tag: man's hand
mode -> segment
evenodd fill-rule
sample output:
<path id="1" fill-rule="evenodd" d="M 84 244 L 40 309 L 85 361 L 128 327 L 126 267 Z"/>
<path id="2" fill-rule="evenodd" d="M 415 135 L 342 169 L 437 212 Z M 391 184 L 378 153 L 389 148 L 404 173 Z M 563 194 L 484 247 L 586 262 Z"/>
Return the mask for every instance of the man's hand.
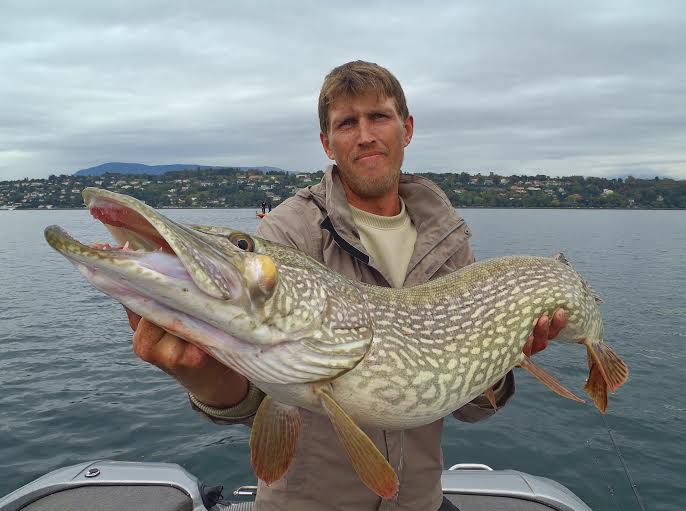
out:
<path id="1" fill-rule="evenodd" d="M 567 317 L 566 312 L 562 309 L 557 309 L 550 320 L 547 314 L 544 314 L 538 321 L 531 336 L 529 336 L 528 340 L 523 349 L 525 355 L 530 356 L 546 348 L 549 340 L 554 339 L 566 325 L 567 321 Z"/>
<path id="2" fill-rule="evenodd" d="M 135 332 L 133 338 L 133 350 L 141 359 L 158 367 L 172 376 L 201 402 L 215 408 L 225 408 L 235 405 L 244 399 L 248 392 L 248 382 L 246 378 L 220 363 L 197 347 L 167 332 L 158 326 L 126 309 L 130 326 Z"/>

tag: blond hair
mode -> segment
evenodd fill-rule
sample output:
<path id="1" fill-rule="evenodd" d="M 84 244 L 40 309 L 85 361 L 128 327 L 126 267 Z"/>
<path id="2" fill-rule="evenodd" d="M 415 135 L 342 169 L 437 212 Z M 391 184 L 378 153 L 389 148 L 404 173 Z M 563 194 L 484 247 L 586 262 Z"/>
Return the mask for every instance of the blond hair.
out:
<path id="1" fill-rule="evenodd" d="M 335 68 L 326 76 L 319 95 L 318 108 L 321 133 L 328 133 L 329 115 L 329 109 L 335 100 L 342 96 L 348 96 L 357 97 L 368 94 L 376 94 L 381 97 L 391 98 L 395 100 L 397 110 L 404 122 L 409 115 L 404 92 L 399 82 L 393 74 L 385 68 L 374 63 L 359 60 L 346 63 Z"/>

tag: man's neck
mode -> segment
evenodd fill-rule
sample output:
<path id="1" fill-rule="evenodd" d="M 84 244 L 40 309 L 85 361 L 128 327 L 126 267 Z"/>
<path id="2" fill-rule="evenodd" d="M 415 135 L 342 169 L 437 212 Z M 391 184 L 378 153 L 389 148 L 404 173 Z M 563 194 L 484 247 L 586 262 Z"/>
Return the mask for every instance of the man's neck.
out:
<path id="1" fill-rule="evenodd" d="M 395 216 L 401 213 L 401 205 L 399 193 L 399 183 L 394 188 L 384 195 L 380 197 L 370 198 L 361 197 L 355 194 L 346 184 L 342 179 L 343 187 L 349 204 L 359 209 L 375 215 L 384 216 Z"/>

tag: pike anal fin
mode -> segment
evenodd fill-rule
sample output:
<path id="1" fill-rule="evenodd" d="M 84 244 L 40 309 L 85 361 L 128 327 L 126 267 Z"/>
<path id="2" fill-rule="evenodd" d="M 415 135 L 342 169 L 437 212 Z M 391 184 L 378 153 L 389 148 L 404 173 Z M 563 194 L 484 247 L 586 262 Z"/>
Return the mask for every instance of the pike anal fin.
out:
<path id="1" fill-rule="evenodd" d="M 364 484 L 375 493 L 385 499 L 393 498 L 399 490 L 399 480 L 394 470 L 372 441 L 340 406 L 325 388 L 319 388 L 317 392 L 322 406 L 326 412 L 356 472 Z"/>
<path id="2" fill-rule="evenodd" d="M 585 401 L 565 387 L 560 381 L 542 368 L 534 363 L 529 357 L 525 356 L 521 363 L 520 361 L 520 366 L 526 370 L 537 379 L 559 395 L 566 398 L 579 402 L 584 403 Z"/>
<path id="3" fill-rule="evenodd" d="M 294 457 L 302 430 L 302 420 L 298 408 L 274 401 L 270 396 L 265 396 L 254 418 L 250 439 L 251 457 L 252 466 L 258 478 L 269 484 L 278 480 L 285 475 Z"/>

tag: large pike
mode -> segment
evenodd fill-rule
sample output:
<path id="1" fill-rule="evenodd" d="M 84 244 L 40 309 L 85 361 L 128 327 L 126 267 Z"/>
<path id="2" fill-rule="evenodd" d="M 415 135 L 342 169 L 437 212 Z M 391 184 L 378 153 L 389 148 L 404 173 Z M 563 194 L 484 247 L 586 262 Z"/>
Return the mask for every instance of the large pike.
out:
<path id="1" fill-rule="evenodd" d="M 558 339 L 586 345 L 590 373 L 585 388 L 602 412 L 606 411 L 608 389 L 614 393 L 627 379 L 628 367 L 603 341 L 603 327 L 595 292 L 561 255 L 550 257 L 512 256 L 478 262 L 449 275 L 412 288 L 393 289 L 360 284 L 330 270 L 299 251 L 227 228 L 180 225 L 134 198 L 88 187 L 82 194 L 91 214 L 106 225 L 121 246 L 81 244 L 55 225 L 47 228 L 44 235 L 51 246 L 69 259 L 95 287 L 166 330 L 194 344 L 248 378 L 267 394 L 254 420 L 250 441 L 253 467 L 259 477 L 269 483 L 284 475 L 294 454 L 302 428 L 298 407 L 328 416 L 360 479 L 381 497 L 390 498 L 398 491 L 398 479 L 392 468 L 357 423 L 385 429 L 413 428 L 437 420 L 485 392 L 515 366 L 522 366 L 555 391 L 570 399 L 581 400 L 522 353 L 522 348 L 539 317 L 562 307 L 569 318 Z"/>

